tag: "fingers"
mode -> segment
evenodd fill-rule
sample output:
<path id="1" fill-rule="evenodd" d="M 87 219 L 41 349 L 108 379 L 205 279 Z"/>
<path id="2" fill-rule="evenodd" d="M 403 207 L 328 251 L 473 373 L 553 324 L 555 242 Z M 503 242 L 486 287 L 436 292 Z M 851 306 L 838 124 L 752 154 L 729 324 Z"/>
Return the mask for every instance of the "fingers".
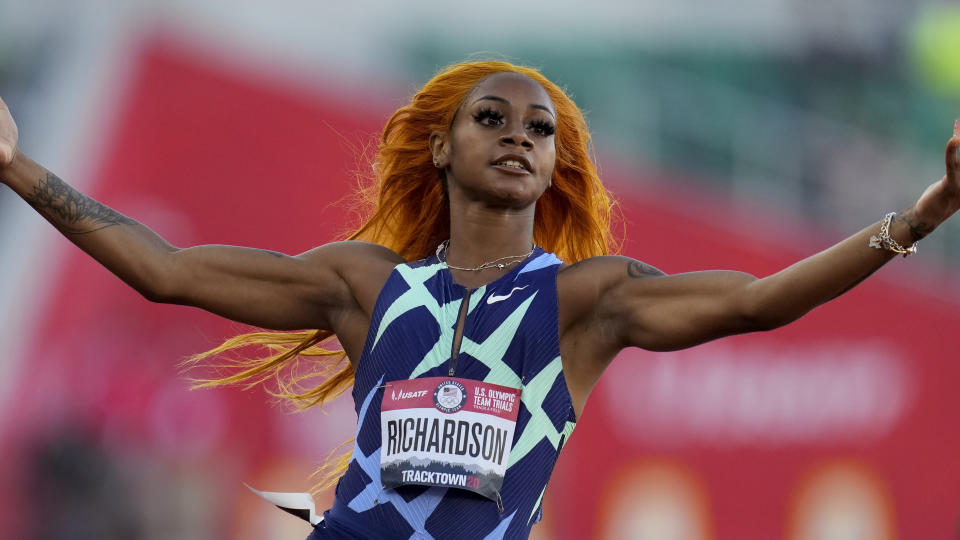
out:
<path id="1" fill-rule="evenodd" d="M 947 142 L 945 158 L 948 175 L 960 175 L 960 119 L 955 121 L 953 137 Z"/>
<path id="2" fill-rule="evenodd" d="M 947 145 L 945 158 L 947 171 L 947 175 L 960 175 L 960 137 L 952 137 Z"/>
<path id="3" fill-rule="evenodd" d="M 17 153 L 18 132 L 15 124 L 5 103 L 0 97 L 0 169 L 6 168 L 6 166 L 12 163 Z"/>

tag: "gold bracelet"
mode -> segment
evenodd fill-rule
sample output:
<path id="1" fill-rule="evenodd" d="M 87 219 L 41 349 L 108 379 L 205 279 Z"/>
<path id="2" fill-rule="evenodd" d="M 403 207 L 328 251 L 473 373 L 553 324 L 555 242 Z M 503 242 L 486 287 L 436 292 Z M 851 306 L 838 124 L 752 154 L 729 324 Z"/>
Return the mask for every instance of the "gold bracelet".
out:
<path id="1" fill-rule="evenodd" d="M 885 215 L 881 225 L 879 235 L 874 235 L 870 237 L 869 246 L 876 249 L 883 249 L 906 256 L 916 253 L 917 251 L 918 242 L 914 242 L 910 247 L 904 248 L 889 235 L 889 228 L 893 218 L 897 213 L 891 212 Z"/>

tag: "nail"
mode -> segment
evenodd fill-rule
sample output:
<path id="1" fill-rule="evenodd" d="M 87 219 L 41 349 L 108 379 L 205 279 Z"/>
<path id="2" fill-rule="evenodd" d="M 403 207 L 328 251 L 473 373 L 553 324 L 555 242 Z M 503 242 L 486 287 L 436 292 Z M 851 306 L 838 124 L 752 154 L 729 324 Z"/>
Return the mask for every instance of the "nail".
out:
<path id="1" fill-rule="evenodd" d="M 954 134 L 953 132 L 954 137 L 956 137 L 960 136 L 960 119 L 956 119 L 958 120 L 955 120 L 954 129 Z"/>

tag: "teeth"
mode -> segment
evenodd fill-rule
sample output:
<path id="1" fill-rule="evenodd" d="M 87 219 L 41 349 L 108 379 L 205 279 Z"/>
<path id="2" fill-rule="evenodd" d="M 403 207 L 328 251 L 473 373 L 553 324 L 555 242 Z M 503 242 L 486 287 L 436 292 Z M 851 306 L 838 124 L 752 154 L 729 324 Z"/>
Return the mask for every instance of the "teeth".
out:
<path id="1" fill-rule="evenodd" d="M 520 169 L 525 169 L 524 165 L 521 162 L 513 160 L 505 160 L 507 161 L 498 162 L 497 165 Z"/>

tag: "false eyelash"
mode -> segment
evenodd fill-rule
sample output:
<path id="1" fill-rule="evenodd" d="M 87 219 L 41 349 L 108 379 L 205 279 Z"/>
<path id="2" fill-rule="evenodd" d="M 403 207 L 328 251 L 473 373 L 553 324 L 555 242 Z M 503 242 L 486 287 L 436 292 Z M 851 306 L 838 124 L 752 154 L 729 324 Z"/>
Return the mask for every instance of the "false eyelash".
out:
<path id="1" fill-rule="evenodd" d="M 555 126 L 551 123 L 544 120 L 535 120 L 530 123 L 530 127 L 532 128 L 544 136 L 549 136 L 555 134 Z"/>
<path id="2" fill-rule="evenodd" d="M 497 111 L 490 107 L 483 107 L 474 115 L 474 119 L 478 122 L 482 122 L 487 119 L 500 123 L 503 119 L 503 114 Z"/>

